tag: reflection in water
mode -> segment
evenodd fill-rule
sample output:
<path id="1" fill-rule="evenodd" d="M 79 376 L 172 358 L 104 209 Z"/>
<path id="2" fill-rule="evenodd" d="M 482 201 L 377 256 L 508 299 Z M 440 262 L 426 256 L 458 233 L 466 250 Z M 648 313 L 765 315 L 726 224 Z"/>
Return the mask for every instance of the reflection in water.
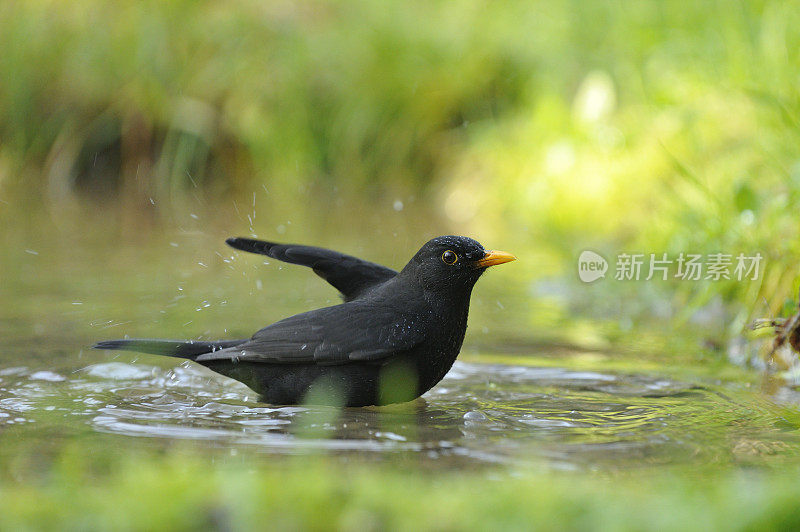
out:
<path id="1" fill-rule="evenodd" d="M 658 464 L 728 462 L 767 456 L 773 459 L 788 455 L 799 439 L 795 427 L 780 426 L 779 409 L 746 390 L 712 385 L 699 386 L 656 377 L 521 366 L 457 363 L 445 380 L 423 398 L 412 403 L 383 408 L 273 407 L 254 402 L 254 394 L 242 385 L 189 363 L 170 370 L 144 365 L 113 362 L 92 365 L 70 374 L 15 367 L 0 370 L 0 430 L 10 425 L 57 426 L 80 419 L 97 432 L 140 437 L 199 440 L 214 446 L 243 446 L 269 452 L 294 453 L 322 450 L 391 457 L 408 452 L 425 460 L 449 459 L 462 463 L 523 463 L 543 460 L 551 466 L 564 469 L 637 467 Z"/>

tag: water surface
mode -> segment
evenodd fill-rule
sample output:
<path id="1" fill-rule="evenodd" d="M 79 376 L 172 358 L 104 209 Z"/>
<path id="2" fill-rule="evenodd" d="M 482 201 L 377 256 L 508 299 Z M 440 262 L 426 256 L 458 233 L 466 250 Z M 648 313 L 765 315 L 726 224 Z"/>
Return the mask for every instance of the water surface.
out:
<path id="1" fill-rule="evenodd" d="M 717 463 L 773 463 L 795 459 L 800 445 L 800 431 L 783 417 L 784 409 L 752 389 L 735 383 L 685 382 L 658 375 L 491 363 L 492 356 L 477 357 L 485 362 L 458 362 L 442 383 L 415 403 L 384 408 L 277 407 L 256 403 L 253 391 L 188 361 L 172 368 L 149 364 L 150 356 L 135 361 L 103 361 L 59 371 L 38 367 L 13 366 L 0 369 L 0 431 L 14 426 L 18 438 L 36 438 L 60 433 L 100 439 L 109 434 L 148 439 L 155 446 L 184 439 L 212 449 L 226 448 L 283 454 L 331 452 L 354 459 L 412 458 L 419 463 L 433 462 L 446 467 L 487 464 L 544 464 L 557 469 L 594 470 Z"/>
<path id="2" fill-rule="evenodd" d="M 0 334 L 5 342 L 0 353 L 0 435 L 5 445 L 67 444 L 160 450 L 182 444 L 208 452 L 256 453 L 263 456 L 329 455 L 342 460 L 398 460 L 419 468 L 510 467 L 533 465 L 565 470 L 598 471 L 719 465 L 774 466 L 800 462 L 800 436 L 795 393 L 790 387 L 763 388 L 755 374 L 742 371 L 718 378 L 699 357 L 696 366 L 669 355 L 596 353 L 588 358 L 575 351 L 549 349 L 529 324 L 537 323 L 528 295 L 489 273 L 476 286 L 465 352 L 445 379 L 421 399 L 410 404 L 384 408 L 338 409 L 300 406 L 278 407 L 257 403 L 252 390 L 192 363 L 156 356 L 88 350 L 95 341 L 121 337 L 226 338 L 246 337 L 261 326 L 296 312 L 337 302 L 336 293 L 304 268 L 286 268 L 225 250 L 223 238 L 179 230 L 160 239 L 123 246 L 107 239 L 78 238 L 70 234 L 35 242 L 7 234 L 7 249 L 0 259 L 6 282 L 0 285 Z M 491 354 L 508 350 L 509 330 L 514 334 L 514 356 Z"/>

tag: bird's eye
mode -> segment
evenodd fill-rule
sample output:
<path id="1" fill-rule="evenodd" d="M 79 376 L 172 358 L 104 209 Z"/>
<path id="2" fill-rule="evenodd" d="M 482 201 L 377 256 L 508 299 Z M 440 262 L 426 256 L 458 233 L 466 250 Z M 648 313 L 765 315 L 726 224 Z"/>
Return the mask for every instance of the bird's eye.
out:
<path id="1" fill-rule="evenodd" d="M 458 258 L 457 254 L 450 250 L 446 250 L 442 255 L 442 261 L 449 265 L 453 265 L 457 262 Z"/>

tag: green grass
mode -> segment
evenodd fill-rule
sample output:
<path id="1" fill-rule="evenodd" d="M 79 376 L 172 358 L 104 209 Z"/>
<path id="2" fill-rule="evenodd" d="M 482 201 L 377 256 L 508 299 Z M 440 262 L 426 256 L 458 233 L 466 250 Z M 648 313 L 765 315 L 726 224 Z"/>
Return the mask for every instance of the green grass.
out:
<path id="1" fill-rule="evenodd" d="M 611 476 L 567 473 L 530 469 L 509 473 L 433 471 L 410 476 L 398 466 L 353 464 L 307 457 L 294 462 L 253 455 L 205 457 L 185 451 L 145 457 L 135 452 L 113 458 L 108 451 L 92 454 L 73 446 L 57 458 L 52 470 L 37 474 L 4 466 L 0 488 L 0 525 L 3 529 L 116 530 L 249 530 L 257 527 L 278 530 L 679 530 L 791 530 L 800 526 L 800 512 L 795 508 L 800 492 L 796 479 L 798 472 L 761 470 L 626 473 Z"/>

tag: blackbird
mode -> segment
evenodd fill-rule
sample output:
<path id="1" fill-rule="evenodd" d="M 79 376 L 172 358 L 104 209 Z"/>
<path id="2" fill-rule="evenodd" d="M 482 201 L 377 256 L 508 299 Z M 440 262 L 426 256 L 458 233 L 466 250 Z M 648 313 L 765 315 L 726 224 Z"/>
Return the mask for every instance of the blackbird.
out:
<path id="1" fill-rule="evenodd" d="M 323 248 L 290 244 L 280 244 L 246 238 L 229 238 L 227 244 L 239 250 L 265 255 L 285 262 L 307 266 L 341 292 L 344 303 L 295 315 L 269 325 L 255 333 L 250 339 L 207 341 L 144 339 L 124 339 L 99 342 L 93 348 L 136 351 L 189 359 L 245 384 L 258 393 L 262 402 L 282 405 L 314 403 L 354 406 L 382 405 L 414 400 L 437 384 L 451 368 L 460 350 L 465 335 L 470 296 L 473 286 L 487 267 L 515 260 L 513 255 L 500 251 L 486 251 L 475 239 L 459 236 L 441 236 L 426 242 L 400 272 L 371 262 Z"/>

